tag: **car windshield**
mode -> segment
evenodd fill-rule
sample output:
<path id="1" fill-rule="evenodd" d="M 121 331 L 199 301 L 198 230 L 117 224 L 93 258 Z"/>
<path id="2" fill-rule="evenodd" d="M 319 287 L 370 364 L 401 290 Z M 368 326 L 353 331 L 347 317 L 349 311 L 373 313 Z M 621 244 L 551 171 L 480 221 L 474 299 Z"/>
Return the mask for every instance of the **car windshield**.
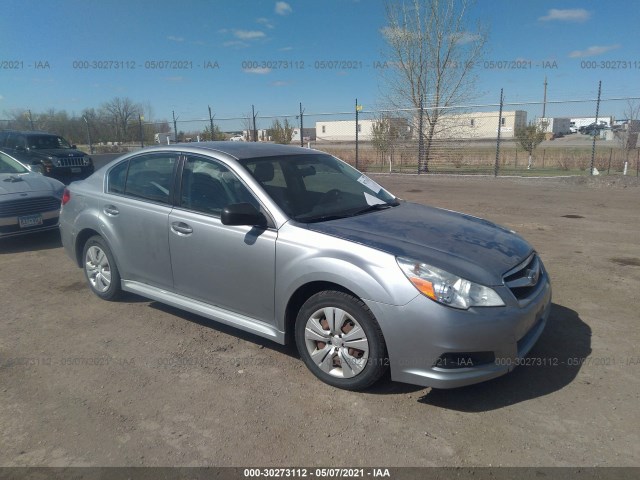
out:
<path id="1" fill-rule="evenodd" d="M 4 153 L 0 152 L 0 174 L 18 174 L 27 173 L 30 171 L 20 163 Z"/>
<path id="2" fill-rule="evenodd" d="M 289 217 L 301 222 L 315 222 L 363 214 L 368 212 L 392 207 L 398 204 L 396 198 L 371 179 L 347 164 L 328 154 L 306 154 L 247 159 L 240 162 L 260 184 L 268 194 Z"/>
<path id="3" fill-rule="evenodd" d="M 73 147 L 63 138 L 58 136 L 52 135 L 29 135 L 28 138 L 28 144 L 31 149 L 70 149 Z"/>

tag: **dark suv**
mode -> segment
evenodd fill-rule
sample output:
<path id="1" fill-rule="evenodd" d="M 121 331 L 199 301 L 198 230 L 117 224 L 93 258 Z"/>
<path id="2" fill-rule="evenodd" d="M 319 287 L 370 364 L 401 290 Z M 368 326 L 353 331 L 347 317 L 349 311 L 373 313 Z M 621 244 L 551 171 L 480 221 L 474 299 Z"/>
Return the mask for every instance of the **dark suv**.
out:
<path id="1" fill-rule="evenodd" d="M 69 181 L 86 178 L 94 172 L 93 160 L 85 153 L 76 149 L 76 145 L 71 145 L 63 138 L 54 134 L 36 131 L 1 131 L 0 136 L 0 150 L 4 151 L 27 165 L 34 171 L 64 181 Z"/>

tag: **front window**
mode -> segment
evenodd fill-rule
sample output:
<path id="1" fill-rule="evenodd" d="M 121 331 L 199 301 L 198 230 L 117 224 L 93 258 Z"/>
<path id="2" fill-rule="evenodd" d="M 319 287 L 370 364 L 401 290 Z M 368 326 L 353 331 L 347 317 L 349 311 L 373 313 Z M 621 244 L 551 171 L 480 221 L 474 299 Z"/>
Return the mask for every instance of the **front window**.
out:
<path id="1" fill-rule="evenodd" d="M 27 173 L 30 171 L 17 161 L 12 158 L 4 153 L 0 152 L 0 174 L 20 174 Z"/>
<path id="2" fill-rule="evenodd" d="M 65 139 L 59 136 L 53 135 L 29 135 L 27 139 L 29 148 L 34 150 L 45 149 L 70 149 L 73 147 Z"/>
<path id="3" fill-rule="evenodd" d="M 231 204 L 242 203 L 249 203 L 260 209 L 259 203 L 240 180 L 225 166 L 217 162 L 199 156 L 188 156 L 184 166 L 183 175 L 181 181 L 181 192 L 180 207 L 187 209 L 216 216 L 220 216 L 223 208 Z"/>
<path id="4" fill-rule="evenodd" d="M 365 175 L 343 162 L 328 154 L 309 154 L 247 159 L 241 162 L 267 193 L 287 215 L 298 221 L 305 222 L 314 222 L 363 214 L 369 211 L 397 206 L 395 197 Z"/>

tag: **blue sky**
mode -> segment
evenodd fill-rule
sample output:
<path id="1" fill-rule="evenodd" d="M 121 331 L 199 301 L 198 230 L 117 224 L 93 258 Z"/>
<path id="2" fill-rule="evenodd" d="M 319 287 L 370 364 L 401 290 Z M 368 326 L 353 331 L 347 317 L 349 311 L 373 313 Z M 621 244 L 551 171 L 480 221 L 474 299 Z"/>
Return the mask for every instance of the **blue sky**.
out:
<path id="1" fill-rule="evenodd" d="M 253 103 L 261 114 L 295 113 L 301 101 L 308 113 L 352 110 L 355 97 L 367 108 L 373 108 L 381 101 L 379 71 L 373 67 L 383 59 L 384 42 L 380 30 L 385 24 L 383 1 L 376 0 L 201 1 L 131 1 L 62 0 L 56 1 L 4 0 L 0 28 L 0 118 L 13 109 L 30 109 L 36 113 L 52 108 L 77 113 L 120 95 L 151 107 L 150 119 L 170 119 L 172 110 L 182 119 L 205 118 L 210 104 L 218 118 L 245 115 Z M 507 101 L 541 101 L 544 77 L 548 78 L 548 99 L 594 98 L 598 80 L 603 80 L 603 97 L 640 96 L 640 9 L 635 2 L 479 0 L 471 13 L 470 33 L 476 20 L 486 23 L 490 32 L 485 61 L 531 61 L 532 68 L 523 70 L 493 69 L 478 65 L 477 102 L 495 103 L 503 86 Z M 77 67 L 95 62 L 114 62 L 134 68 L 114 70 Z M 321 61 L 350 61 L 356 69 L 322 68 Z M 625 68 L 584 69 L 586 61 L 609 67 L 618 62 L 628 62 Z M 188 68 L 154 68 L 153 61 L 175 61 Z M 264 61 L 281 68 L 261 68 Z M 254 61 L 258 69 L 245 69 Z"/>

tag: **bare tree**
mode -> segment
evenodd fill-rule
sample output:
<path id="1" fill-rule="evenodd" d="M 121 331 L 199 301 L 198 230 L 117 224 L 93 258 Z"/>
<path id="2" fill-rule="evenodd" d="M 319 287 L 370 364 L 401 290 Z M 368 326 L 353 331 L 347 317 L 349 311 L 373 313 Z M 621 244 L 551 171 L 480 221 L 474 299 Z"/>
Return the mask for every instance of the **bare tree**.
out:
<path id="1" fill-rule="evenodd" d="M 626 119 L 626 123 L 623 128 L 615 133 L 616 138 L 625 155 L 625 173 L 628 163 L 629 153 L 637 147 L 640 130 L 640 103 L 632 100 L 627 100 L 627 106 L 623 112 Z"/>
<path id="2" fill-rule="evenodd" d="M 142 108 L 140 104 L 135 103 L 127 97 L 123 98 L 117 97 L 103 104 L 101 108 L 103 115 L 107 118 L 113 129 L 117 141 L 124 141 L 129 140 L 129 129 L 134 120 L 142 113 Z"/>
<path id="3" fill-rule="evenodd" d="M 476 96 L 474 68 L 482 56 L 487 38 L 486 29 L 478 23 L 473 32 L 468 31 L 468 15 L 470 0 L 413 0 L 406 2 L 399 0 L 386 0 L 386 13 L 387 25 L 381 30 L 388 46 L 386 54 L 390 68 L 381 68 L 388 103 L 395 108 L 406 108 L 408 103 L 414 110 L 423 107 L 422 132 L 415 114 L 411 120 L 414 130 L 424 138 L 424 157 L 419 159 L 419 171 L 427 172 L 434 141 L 442 137 L 445 131 L 453 125 L 445 120 L 449 107 L 460 105 Z"/>

